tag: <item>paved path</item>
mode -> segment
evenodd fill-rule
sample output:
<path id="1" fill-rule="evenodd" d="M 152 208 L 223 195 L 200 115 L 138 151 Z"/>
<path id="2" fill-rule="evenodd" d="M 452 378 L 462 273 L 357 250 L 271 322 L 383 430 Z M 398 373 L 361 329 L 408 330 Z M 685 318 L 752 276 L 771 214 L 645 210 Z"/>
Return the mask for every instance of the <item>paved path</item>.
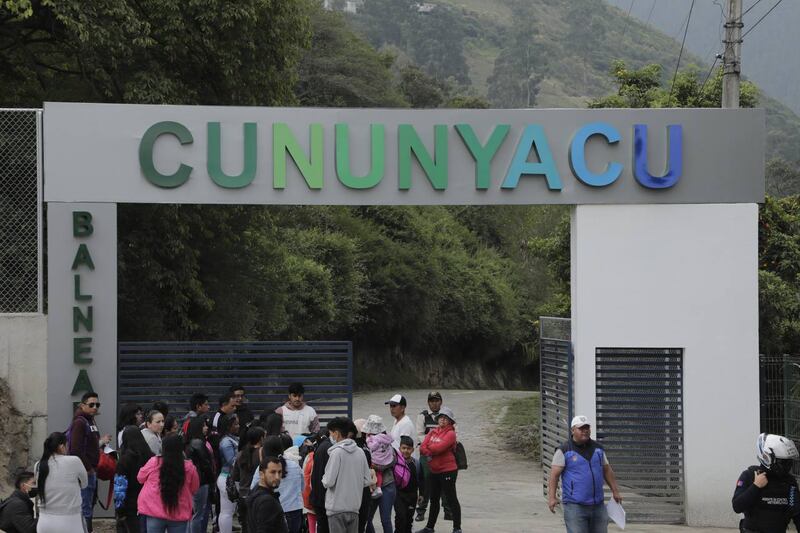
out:
<path id="1" fill-rule="evenodd" d="M 561 512 L 549 513 L 542 492 L 542 470 L 537 464 L 518 455 L 498 449 L 491 437 L 494 420 L 491 420 L 486 408 L 491 402 L 505 398 L 518 398 L 531 394 L 526 392 L 494 391 L 455 391 L 441 390 L 445 405 L 451 408 L 458 420 L 459 436 L 466 448 L 470 465 L 468 470 L 460 472 L 457 487 L 462 509 L 462 527 L 466 533 L 565 532 Z M 387 406 L 383 404 L 395 391 L 375 393 L 358 394 L 354 399 L 354 416 L 359 419 L 375 413 L 383 416 L 388 428 L 392 426 Z M 731 529 L 701 528 L 657 525 L 651 526 L 631 525 L 624 531 L 657 533 L 723 532 Z M 405 391 L 408 402 L 407 413 L 413 416 L 427 406 L 427 391 Z M 441 515 L 436 532 L 448 533 L 451 523 L 442 521 Z M 620 530 L 613 524 L 608 528 L 611 532 Z"/>

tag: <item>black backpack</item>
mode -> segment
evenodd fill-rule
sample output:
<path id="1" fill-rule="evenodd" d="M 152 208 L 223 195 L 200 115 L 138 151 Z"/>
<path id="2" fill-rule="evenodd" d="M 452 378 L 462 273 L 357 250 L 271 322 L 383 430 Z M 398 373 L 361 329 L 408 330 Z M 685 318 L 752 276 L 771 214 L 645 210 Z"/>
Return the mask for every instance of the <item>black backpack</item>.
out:
<path id="1" fill-rule="evenodd" d="M 458 470 L 464 470 L 468 469 L 468 465 L 466 452 L 464 447 L 461 442 L 457 442 L 454 451 L 455 460 L 457 465 Z"/>

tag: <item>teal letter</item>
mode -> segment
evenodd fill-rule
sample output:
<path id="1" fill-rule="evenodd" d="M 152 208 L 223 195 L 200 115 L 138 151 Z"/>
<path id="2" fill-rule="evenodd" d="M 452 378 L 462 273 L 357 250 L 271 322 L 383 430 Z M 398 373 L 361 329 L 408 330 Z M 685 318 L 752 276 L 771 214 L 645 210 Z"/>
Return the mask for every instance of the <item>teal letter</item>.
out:
<path id="1" fill-rule="evenodd" d="M 559 174 L 542 127 L 538 125 L 528 125 L 524 131 L 509 169 L 502 185 L 502 189 L 516 189 L 521 175 L 545 175 L 549 190 L 561 190 L 562 186 Z M 535 149 L 540 163 L 532 163 L 527 160 L 532 148 Z"/>
<path id="2" fill-rule="evenodd" d="M 586 184 L 595 187 L 601 187 L 609 185 L 618 179 L 623 169 L 623 165 L 616 162 L 608 164 L 604 173 L 600 174 L 595 174 L 590 171 L 586 162 L 585 153 L 585 146 L 588 139 L 594 135 L 602 135 L 610 145 L 620 141 L 620 134 L 614 127 L 606 123 L 591 123 L 580 128 L 576 134 L 571 145 L 570 156 L 570 162 L 573 173 L 580 180 Z"/>
<path id="3" fill-rule="evenodd" d="M 242 172 L 237 176 L 228 175 L 222 170 L 221 155 L 221 128 L 219 122 L 208 122 L 207 127 L 208 136 L 207 157 L 207 168 L 210 178 L 220 187 L 231 189 L 243 188 L 250 184 L 256 175 L 257 163 L 257 123 L 244 123 L 243 127 L 244 133 L 244 163 Z"/>
<path id="4" fill-rule="evenodd" d="M 74 274 L 74 299 L 77 301 L 89 301 L 92 299 L 92 295 L 88 295 L 81 294 L 81 279 L 79 274 Z"/>
<path id="5" fill-rule="evenodd" d="M 283 123 L 273 123 L 273 189 L 284 189 L 286 185 L 286 152 L 288 151 L 310 189 L 321 189 L 323 185 L 323 178 L 324 136 L 322 124 L 310 124 L 310 158 L 306 159 L 302 149 L 287 124 Z"/>
<path id="6" fill-rule="evenodd" d="M 89 270 L 94 270 L 95 268 L 93 261 L 86 245 L 87 244 L 80 244 L 72 265 L 72 270 L 77 270 L 81 264 L 88 266 Z"/>
<path id="7" fill-rule="evenodd" d="M 73 236 L 78 238 L 91 236 L 93 232 L 93 227 L 91 223 L 92 219 L 91 213 L 83 211 L 73 211 Z"/>
<path id="8" fill-rule="evenodd" d="M 497 151 L 502 144 L 510 129 L 510 125 L 500 125 L 496 126 L 485 146 L 482 146 L 480 142 L 477 138 L 471 125 L 467 124 L 461 124 L 454 126 L 476 162 L 476 170 L 475 175 L 476 185 L 476 189 L 487 190 L 491 183 L 491 162 Z"/>
<path id="9" fill-rule="evenodd" d="M 369 173 L 365 176 L 358 177 L 353 175 L 350 170 L 349 139 L 349 129 L 348 124 L 335 124 L 335 147 L 337 176 L 341 183 L 352 189 L 366 189 L 374 187 L 382 180 L 385 170 L 385 126 L 381 124 L 374 124 L 370 125 L 371 137 L 371 164 Z"/>
<path id="10" fill-rule="evenodd" d="M 81 369 L 75 381 L 71 395 L 75 395 L 80 392 L 84 392 L 95 391 L 91 383 L 86 370 L 85 369 Z"/>
<path id="11" fill-rule="evenodd" d="M 80 308 L 77 306 L 73 306 L 73 332 L 78 332 L 80 326 L 83 325 L 87 332 L 91 332 L 93 329 L 93 306 L 88 306 L 87 315 L 84 315 Z"/>
<path id="12" fill-rule="evenodd" d="M 191 133 L 186 127 L 179 123 L 170 121 L 157 122 L 147 130 L 140 141 L 139 154 L 140 169 L 147 180 L 157 186 L 167 188 L 172 188 L 180 186 L 188 180 L 192 170 L 191 166 L 182 164 L 174 174 L 168 175 L 160 173 L 154 166 L 153 157 L 153 149 L 155 142 L 161 135 L 169 133 L 177 137 L 182 146 L 194 142 Z"/>
<path id="13" fill-rule="evenodd" d="M 401 123 L 398 127 L 398 169 L 399 189 L 408 190 L 411 186 L 411 153 L 413 152 L 418 162 L 424 171 L 429 181 L 435 190 L 446 190 L 448 183 L 448 128 L 444 125 L 434 125 L 434 159 L 431 159 L 430 154 L 422 142 L 413 126 Z"/>
<path id="14" fill-rule="evenodd" d="M 91 345 L 92 337 L 79 337 L 73 339 L 73 359 L 75 364 L 89 364 L 94 360 L 91 358 L 82 356 L 82 354 L 86 354 L 91 353 Z"/>

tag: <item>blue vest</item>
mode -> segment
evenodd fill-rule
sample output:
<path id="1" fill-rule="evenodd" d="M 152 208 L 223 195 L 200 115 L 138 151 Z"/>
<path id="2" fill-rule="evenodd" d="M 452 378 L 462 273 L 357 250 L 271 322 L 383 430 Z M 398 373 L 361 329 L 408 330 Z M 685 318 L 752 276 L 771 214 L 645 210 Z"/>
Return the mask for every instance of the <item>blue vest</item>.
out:
<path id="1" fill-rule="evenodd" d="M 603 483 L 603 459 L 604 451 L 595 441 L 588 443 L 592 450 L 589 462 L 579 452 L 574 449 L 572 439 L 562 445 L 561 449 L 565 457 L 565 467 L 561 477 L 562 489 L 562 502 L 589 505 L 602 504 L 604 500 Z"/>

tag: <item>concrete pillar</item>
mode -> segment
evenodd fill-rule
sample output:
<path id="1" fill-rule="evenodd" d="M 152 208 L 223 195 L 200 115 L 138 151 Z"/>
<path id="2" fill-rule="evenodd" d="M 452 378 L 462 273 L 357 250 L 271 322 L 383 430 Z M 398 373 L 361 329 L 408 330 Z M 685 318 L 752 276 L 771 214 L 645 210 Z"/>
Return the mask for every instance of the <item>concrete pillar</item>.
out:
<path id="1" fill-rule="evenodd" d="M 739 471 L 755 462 L 755 441 L 759 431 L 757 225 L 758 210 L 755 204 L 710 204 L 704 205 L 583 205 L 573 208 L 571 220 L 572 298 L 572 334 L 575 356 L 575 410 L 595 420 L 595 349 L 599 347 L 684 348 L 684 454 L 686 513 L 688 525 L 734 526 L 739 518 L 731 511 L 730 500 Z"/>

